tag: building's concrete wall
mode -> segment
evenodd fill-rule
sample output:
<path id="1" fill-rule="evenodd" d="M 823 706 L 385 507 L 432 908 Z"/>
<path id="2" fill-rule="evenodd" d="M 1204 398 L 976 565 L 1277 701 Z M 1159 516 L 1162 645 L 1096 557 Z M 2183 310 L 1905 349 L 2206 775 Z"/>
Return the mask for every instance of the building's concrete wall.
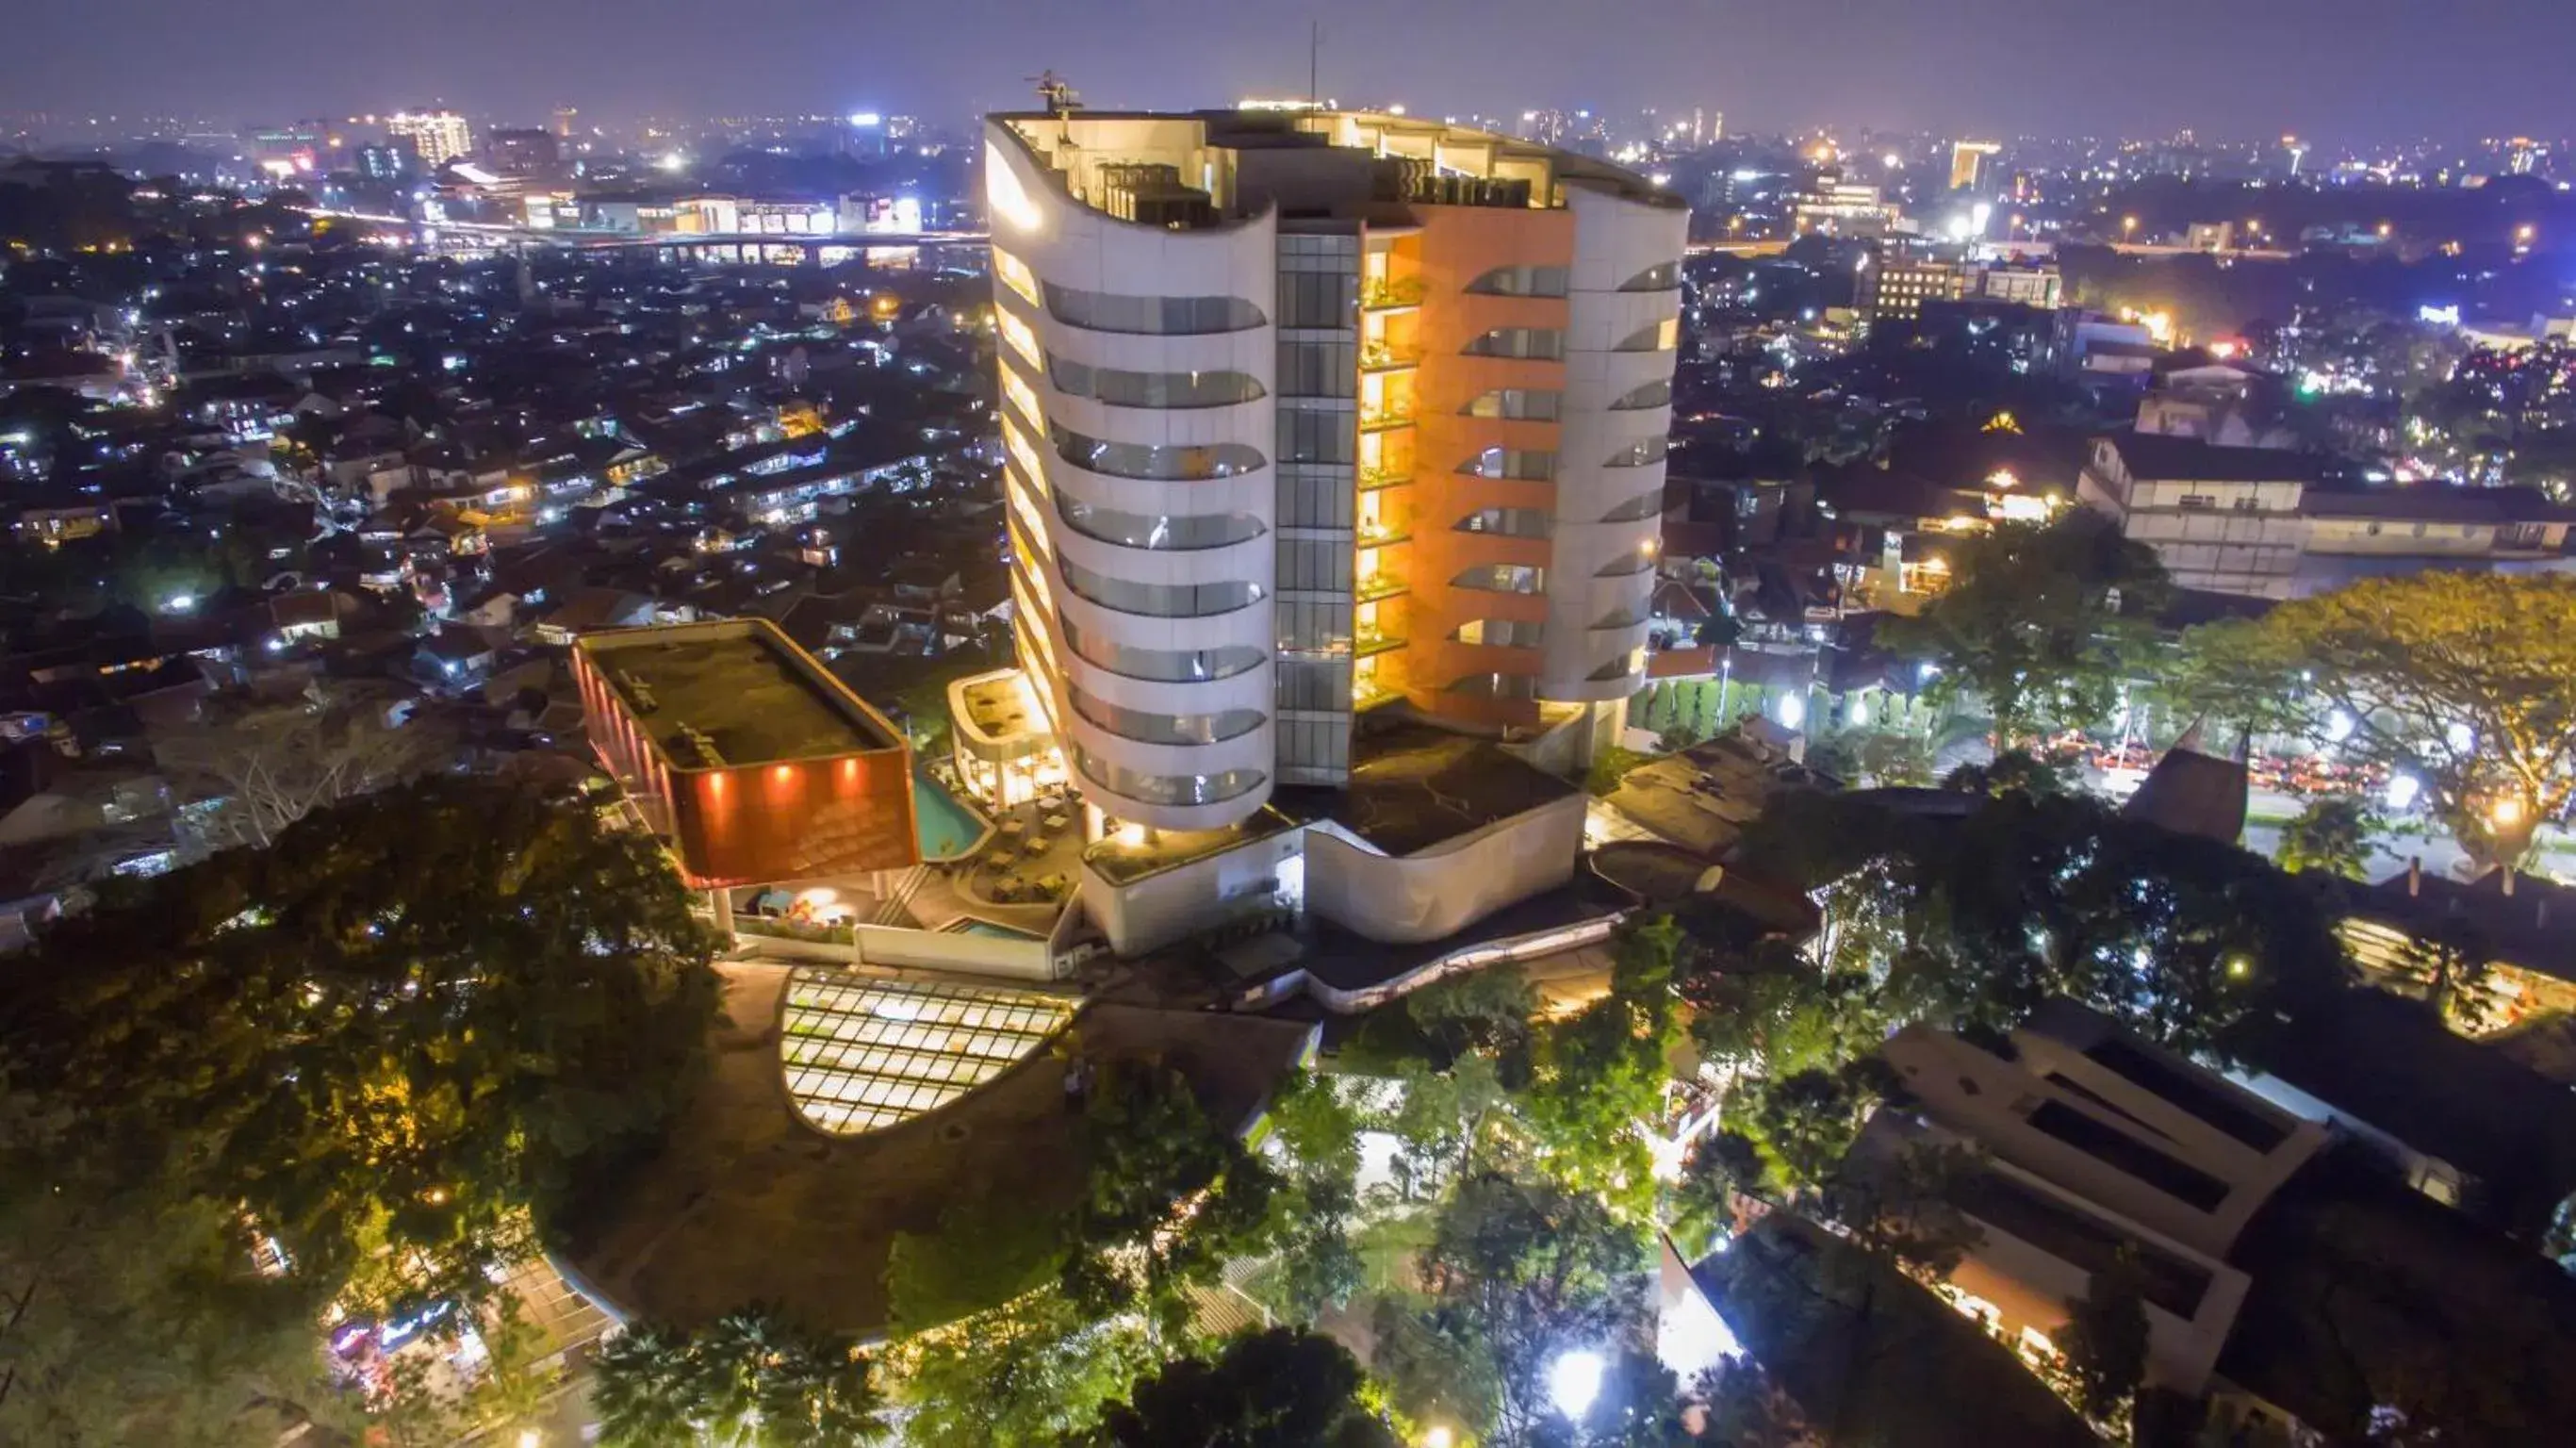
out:
<path id="1" fill-rule="evenodd" d="M 1306 851 L 1306 898 L 1309 909 L 1362 936 L 1390 943 L 1412 943 L 1444 938 L 1509 905 L 1571 881 L 1581 843 L 1587 795 L 1573 794 L 1414 855 L 1397 858 L 1378 853 L 1327 824 L 1310 827 Z"/>

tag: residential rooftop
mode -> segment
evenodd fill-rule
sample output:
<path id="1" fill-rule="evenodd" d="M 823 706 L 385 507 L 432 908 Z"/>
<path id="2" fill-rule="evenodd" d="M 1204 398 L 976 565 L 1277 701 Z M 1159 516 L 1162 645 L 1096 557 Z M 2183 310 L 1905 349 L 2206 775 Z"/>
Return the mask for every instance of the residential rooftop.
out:
<path id="1" fill-rule="evenodd" d="M 1297 827 L 1298 822 L 1267 805 L 1247 819 L 1213 830 L 1147 830 L 1133 826 L 1088 845 L 1082 854 L 1083 862 L 1113 885 L 1122 885 Z"/>
<path id="2" fill-rule="evenodd" d="M 1293 800 L 1288 806 L 1311 819 L 1328 819 L 1388 856 L 1407 856 L 1574 794 L 1576 788 L 1514 756 L 1492 740 L 1410 723 L 1355 736 L 1348 783 L 1345 789 L 1282 791 Z"/>
<path id="3" fill-rule="evenodd" d="M 720 768 L 899 748 L 896 731 L 763 619 L 585 634 L 579 644 L 667 759 L 680 769 Z"/>

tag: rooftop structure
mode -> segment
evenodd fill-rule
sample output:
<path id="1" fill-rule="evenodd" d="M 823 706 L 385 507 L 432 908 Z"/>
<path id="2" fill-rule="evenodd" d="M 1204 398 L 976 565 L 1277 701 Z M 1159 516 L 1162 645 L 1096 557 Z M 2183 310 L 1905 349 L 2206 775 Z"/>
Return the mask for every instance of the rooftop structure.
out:
<path id="1" fill-rule="evenodd" d="M 897 730 L 764 619 L 753 619 L 585 634 L 575 644 L 573 664 L 589 739 L 649 824 L 673 846 L 687 882 L 705 889 L 906 867 L 920 860 L 909 750 Z"/>

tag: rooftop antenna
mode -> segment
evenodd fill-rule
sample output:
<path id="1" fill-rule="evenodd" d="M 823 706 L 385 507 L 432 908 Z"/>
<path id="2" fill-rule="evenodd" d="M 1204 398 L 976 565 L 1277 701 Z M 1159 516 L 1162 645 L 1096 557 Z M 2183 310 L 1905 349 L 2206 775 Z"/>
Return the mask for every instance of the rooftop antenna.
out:
<path id="1" fill-rule="evenodd" d="M 1034 84 L 1049 114 L 1063 121 L 1069 121 L 1070 113 L 1081 105 L 1079 95 L 1066 80 L 1050 69 L 1045 69 L 1039 76 L 1025 78 Z M 1062 129 L 1063 139 L 1070 141 L 1069 122 Z"/>

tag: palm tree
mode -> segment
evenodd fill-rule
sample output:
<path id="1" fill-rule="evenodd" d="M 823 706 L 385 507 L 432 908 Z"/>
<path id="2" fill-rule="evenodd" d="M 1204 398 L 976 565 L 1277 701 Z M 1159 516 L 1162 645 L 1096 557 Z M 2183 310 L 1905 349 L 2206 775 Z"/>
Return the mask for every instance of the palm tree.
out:
<path id="1" fill-rule="evenodd" d="M 694 1344 L 687 1335 L 660 1325 L 637 1323 L 604 1344 L 596 1358 L 591 1402 L 600 1425 L 601 1448 L 663 1448 L 694 1440 L 702 1411 L 692 1366 Z"/>
<path id="2" fill-rule="evenodd" d="M 871 1377 L 871 1361 L 847 1340 L 827 1335 L 802 1334 L 772 1366 L 759 1383 L 759 1448 L 843 1448 L 879 1442 L 891 1435 L 883 1415 L 884 1396 Z"/>

